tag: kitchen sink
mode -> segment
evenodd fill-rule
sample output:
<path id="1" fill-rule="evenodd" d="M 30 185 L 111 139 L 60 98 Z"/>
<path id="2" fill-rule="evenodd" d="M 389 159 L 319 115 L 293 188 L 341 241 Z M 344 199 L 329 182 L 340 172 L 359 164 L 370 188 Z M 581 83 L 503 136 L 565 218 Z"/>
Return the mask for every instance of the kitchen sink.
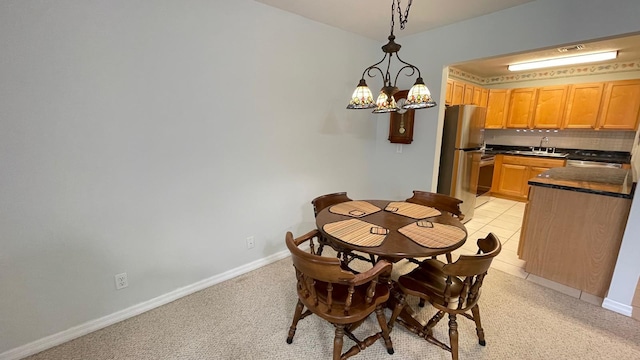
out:
<path id="1" fill-rule="evenodd" d="M 518 155 L 530 156 L 551 157 L 563 158 L 568 156 L 570 154 L 566 153 L 550 153 L 545 151 L 533 150 L 511 150 L 513 151 L 508 151 L 509 154 Z"/>

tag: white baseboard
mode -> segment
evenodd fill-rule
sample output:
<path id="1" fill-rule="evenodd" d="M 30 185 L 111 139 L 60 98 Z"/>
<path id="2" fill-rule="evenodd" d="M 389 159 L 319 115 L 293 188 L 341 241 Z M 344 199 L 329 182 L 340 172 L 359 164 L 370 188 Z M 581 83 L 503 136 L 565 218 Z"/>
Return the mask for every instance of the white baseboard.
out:
<path id="1" fill-rule="evenodd" d="M 619 313 L 623 315 L 631 317 L 632 315 L 632 310 L 633 310 L 632 306 L 620 303 L 609 298 L 605 298 L 602 305 L 603 308 Z"/>
<path id="2" fill-rule="evenodd" d="M 45 350 L 106 327 L 166 304 L 211 286 L 236 277 L 274 262 L 289 256 L 290 254 L 288 249 L 241 266 L 181 288 L 175 290 L 144 302 L 111 314 L 85 323 L 10 350 L 0 354 L 0 360 L 18 360 Z"/>

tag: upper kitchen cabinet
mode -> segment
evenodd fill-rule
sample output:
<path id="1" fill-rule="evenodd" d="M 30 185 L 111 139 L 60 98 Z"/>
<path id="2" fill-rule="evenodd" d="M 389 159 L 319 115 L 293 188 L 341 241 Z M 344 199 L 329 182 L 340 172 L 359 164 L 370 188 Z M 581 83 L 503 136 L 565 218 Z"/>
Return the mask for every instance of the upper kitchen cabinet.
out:
<path id="1" fill-rule="evenodd" d="M 472 99 L 471 104 L 481 106 L 481 98 L 482 88 L 478 87 L 474 87 L 473 91 L 473 95 Z"/>
<path id="2" fill-rule="evenodd" d="M 451 105 L 459 105 L 464 103 L 464 91 L 465 87 L 463 83 L 459 82 L 453 81 L 452 100 Z"/>
<path id="3" fill-rule="evenodd" d="M 464 87 L 463 104 L 475 104 L 473 103 L 475 87 L 473 85 L 469 84 L 465 84 Z"/>
<path id="4" fill-rule="evenodd" d="M 513 89 L 510 94 L 506 124 L 506 128 L 528 128 L 531 126 L 536 104 L 537 88 L 520 88 L 518 89 Z"/>
<path id="5" fill-rule="evenodd" d="M 446 86 L 445 104 L 450 106 L 457 105 L 476 105 L 486 107 L 487 105 L 488 90 L 480 86 L 473 85 L 473 84 L 451 79 L 447 79 Z"/>
<path id="6" fill-rule="evenodd" d="M 454 81 L 450 79 L 447 79 L 446 86 L 445 105 L 452 105 L 453 93 L 453 83 Z"/>
<path id="7" fill-rule="evenodd" d="M 640 112 L 640 79 L 634 80 L 615 81 L 606 83 L 604 90 L 603 102 L 598 120 L 598 127 L 602 129 L 623 130 L 635 130 L 637 129 Z"/>
<path id="8" fill-rule="evenodd" d="M 594 129 L 596 126 L 601 105 L 604 87 L 604 83 L 587 83 L 585 84 L 575 84 L 570 86 L 569 93 L 566 104 L 566 111 L 563 128 L 572 129 Z"/>
<path id="9" fill-rule="evenodd" d="M 509 90 L 505 89 L 490 89 L 488 92 L 487 109 L 485 123 L 485 128 L 490 129 L 499 129 L 504 127 L 509 101 Z"/>
<path id="10" fill-rule="evenodd" d="M 489 90 L 484 88 L 481 88 L 479 106 L 483 107 L 487 107 L 488 103 Z"/>
<path id="11" fill-rule="evenodd" d="M 536 105 L 533 120 L 533 127 L 536 128 L 553 129 L 561 127 L 564 114 L 568 88 L 567 84 L 560 86 L 550 86 L 539 88 L 538 91 Z"/>

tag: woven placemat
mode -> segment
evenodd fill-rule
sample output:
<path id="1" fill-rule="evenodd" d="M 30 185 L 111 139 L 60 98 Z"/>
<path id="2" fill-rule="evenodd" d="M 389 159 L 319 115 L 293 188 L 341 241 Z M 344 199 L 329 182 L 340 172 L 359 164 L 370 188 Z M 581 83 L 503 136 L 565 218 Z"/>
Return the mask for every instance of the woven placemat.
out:
<path id="1" fill-rule="evenodd" d="M 331 206 L 328 210 L 332 213 L 354 217 L 361 217 L 380 211 L 381 209 L 374 205 L 365 201 L 348 201 Z"/>
<path id="2" fill-rule="evenodd" d="M 400 228 L 398 231 L 420 245 L 431 248 L 441 248 L 448 247 L 457 243 L 464 239 L 466 235 L 465 231 L 455 226 L 428 222 L 430 221 L 422 220 Z"/>
<path id="3" fill-rule="evenodd" d="M 441 215 L 440 211 L 434 208 L 429 207 L 417 204 L 405 202 L 390 202 L 385 209 L 385 211 L 392 212 L 401 215 L 409 217 L 415 219 L 423 219 L 427 218 Z"/>
<path id="4" fill-rule="evenodd" d="M 330 235 L 344 242 L 359 246 L 370 247 L 379 246 L 384 240 L 389 230 L 357 219 L 349 219 L 323 225 L 323 230 Z"/>

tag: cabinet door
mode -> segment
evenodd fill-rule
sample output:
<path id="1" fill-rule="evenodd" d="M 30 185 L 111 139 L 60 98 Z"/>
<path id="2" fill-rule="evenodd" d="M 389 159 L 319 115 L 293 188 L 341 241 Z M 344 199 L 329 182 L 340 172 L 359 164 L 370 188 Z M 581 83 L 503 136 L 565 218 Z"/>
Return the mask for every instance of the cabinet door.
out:
<path id="1" fill-rule="evenodd" d="M 464 89 L 463 104 L 472 104 L 473 102 L 473 96 L 474 94 L 475 88 L 474 86 L 469 84 L 464 84 Z"/>
<path id="2" fill-rule="evenodd" d="M 474 87 L 473 96 L 471 104 L 480 106 L 481 100 L 481 93 L 482 89 L 479 87 Z"/>
<path id="3" fill-rule="evenodd" d="M 638 118 L 640 111 L 640 80 L 626 80 L 622 81 L 609 82 L 605 85 L 603 105 L 601 109 L 598 126 L 603 129 L 628 130 L 637 130 Z"/>
<path id="4" fill-rule="evenodd" d="M 524 186 L 528 180 L 529 168 L 523 165 L 507 164 L 502 163 L 501 168 L 500 177 L 498 185 L 498 192 L 502 194 L 518 197 L 522 197 L 526 193 Z"/>
<path id="5" fill-rule="evenodd" d="M 506 124 L 506 128 L 527 128 L 531 127 L 535 106 L 537 90 L 536 88 L 521 88 L 512 90 L 509 99 L 509 106 Z"/>
<path id="6" fill-rule="evenodd" d="M 534 128 L 554 129 L 560 128 L 562 123 L 565 108 L 568 86 L 564 85 L 562 86 L 550 86 L 539 88 L 538 91 L 535 112 L 533 120 L 533 124 Z"/>
<path id="7" fill-rule="evenodd" d="M 488 103 L 489 91 L 488 89 L 481 88 L 481 94 L 480 99 L 479 106 L 486 107 L 487 107 Z"/>
<path id="8" fill-rule="evenodd" d="M 592 129 L 596 127 L 603 94 L 604 83 L 590 83 L 586 84 L 577 84 L 571 85 L 566 105 L 566 113 L 563 128 Z"/>
<path id="9" fill-rule="evenodd" d="M 503 128 L 507 112 L 509 91 L 506 89 L 491 89 L 488 94 L 487 109 L 485 124 L 485 128 L 494 129 L 498 129 Z"/>
<path id="10" fill-rule="evenodd" d="M 464 84 L 460 82 L 454 81 L 453 82 L 453 88 L 451 105 L 458 105 L 463 104 L 464 86 Z"/>
<path id="11" fill-rule="evenodd" d="M 450 105 L 452 104 L 453 94 L 453 80 L 449 79 L 447 79 L 445 103 L 446 105 Z"/>

